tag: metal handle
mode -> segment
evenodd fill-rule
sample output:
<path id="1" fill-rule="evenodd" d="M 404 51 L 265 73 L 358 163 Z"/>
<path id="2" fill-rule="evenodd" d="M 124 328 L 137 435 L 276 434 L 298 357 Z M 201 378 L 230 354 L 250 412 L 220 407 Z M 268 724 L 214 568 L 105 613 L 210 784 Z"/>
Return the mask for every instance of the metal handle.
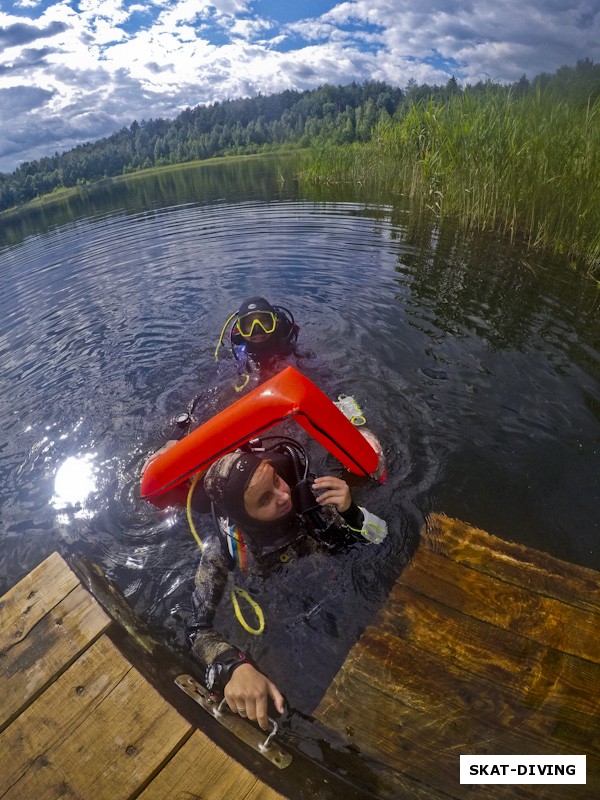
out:
<path id="1" fill-rule="evenodd" d="M 214 712 L 215 716 L 219 716 L 223 714 L 224 708 L 223 709 L 224 705 L 228 709 L 227 700 L 223 698 Z"/>
<path id="2" fill-rule="evenodd" d="M 268 718 L 268 721 L 272 724 L 273 728 L 263 743 L 258 743 L 258 749 L 262 752 L 266 751 L 270 749 L 272 740 L 278 732 L 278 726 L 275 720 Z M 223 698 L 214 712 L 215 717 L 219 717 L 224 713 L 224 709 L 228 708 L 227 700 Z"/>
<path id="3" fill-rule="evenodd" d="M 278 726 L 276 722 L 272 719 L 268 718 L 270 723 L 273 725 L 273 729 L 266 739 L 264 743 L 258 745 L 259 751 L 263 752 L 267 750 L 271 747 L 271 740 L 274 738 L 278 731 Z"/>

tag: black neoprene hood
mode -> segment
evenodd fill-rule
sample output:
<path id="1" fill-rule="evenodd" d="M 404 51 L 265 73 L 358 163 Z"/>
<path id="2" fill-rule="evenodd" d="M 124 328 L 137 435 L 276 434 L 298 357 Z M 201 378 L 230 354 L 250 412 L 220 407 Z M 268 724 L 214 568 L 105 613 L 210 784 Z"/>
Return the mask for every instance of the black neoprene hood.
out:
<path id="1" fill-rule="evenodd" d="M 255 296 L 247 299 L 243 302 L 238 311 L 238 316 L 242 316 L 249 313 L 261 311 L 274 312 L 274 309 L 270 303 L 264 298 L 259 296 Z"/>

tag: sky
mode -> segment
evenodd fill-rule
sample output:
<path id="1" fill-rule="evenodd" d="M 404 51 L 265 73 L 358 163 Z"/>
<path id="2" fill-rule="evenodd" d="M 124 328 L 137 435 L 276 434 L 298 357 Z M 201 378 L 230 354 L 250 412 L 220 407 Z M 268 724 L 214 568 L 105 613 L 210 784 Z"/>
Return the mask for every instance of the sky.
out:
<path id="1" fill-rule="evenodd" d="M 174 117 L 184 108 L 229 99 L 366 80 L 379 80 L 404 88 L 411 78 L 418 83 L 443 84 L 454 75 L 461 85 L 484 80 L 511 82 L 526 74 L 529 79 L 585 58 L 600 60 L 600 0 L 349 0 L 337 3 L 325 0 L 91 0 L 0 0 L 0 171 L 8 173 L 23 163 L 107 136 L 136 120 Z"/>

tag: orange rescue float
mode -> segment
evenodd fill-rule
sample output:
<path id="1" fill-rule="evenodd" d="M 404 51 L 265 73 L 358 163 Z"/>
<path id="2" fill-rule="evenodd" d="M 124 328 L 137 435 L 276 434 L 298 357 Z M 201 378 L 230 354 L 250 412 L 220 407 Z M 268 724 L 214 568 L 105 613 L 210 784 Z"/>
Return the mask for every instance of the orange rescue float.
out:
<path id="1" fill-rule="evenodd" d="M 218 414 L 148 463 L 142 475 L 140 496 L 162 507 L 166 495 L 179 487 L 196 473 L 209 467 L 214 461 L 275 425 L 291 417 L 345 466 L 355 474 L 372 475 L 378 468 L 378 455 L 370 443 L 319 388 L 291 365 Z"/>

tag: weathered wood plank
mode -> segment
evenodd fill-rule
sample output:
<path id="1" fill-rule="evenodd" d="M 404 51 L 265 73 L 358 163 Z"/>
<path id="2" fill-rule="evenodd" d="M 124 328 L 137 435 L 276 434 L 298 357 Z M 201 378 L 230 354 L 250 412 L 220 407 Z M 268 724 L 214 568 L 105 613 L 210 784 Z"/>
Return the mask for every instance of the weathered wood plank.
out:
<path id="1" fill-rule="evenodd" d="M 229 757 L 203 734 L 197 730 L 193 735 L 154 779 L 140 796 L 138 800 L 188 800 L 200 797 L 204 800 L 221 800 L 228 798 L 239 800 L 284 800 L 282 796 L 262 783 L 248 771 Z M 198 768 L 202 763 L 202 771 Z"/>
<path id="2" fill-rule="evenodd" d="M 540 594 L 592 612 L 600 613 L 600 572 L 566 562 L 534 549 L 502 540 L 482 530 L 442 514 L 430 514 L 421 531 L 420 549 L 428 549 L 455 562 L 516 585 L 533 589 Z"/>
<path id="3" fill-rule="evenodd" d="M 388 602 L 373 627 L 399 638 L 420 650 L 438 657 L 453 665 L 470 679 L 477 678 L 486 680 L 498 690 L 503 687 L 537 705 L 545 700 L 551 692 L 556 692 L 573 712 L 596 716 L 600 715 L 600 697 L 598 691 L 591 691 L 591 687 L 600 685 L 600 669 L 598 665 L 544 646 L 535 641 L 509 631 L 503 631 L 490 624 L 465 615 L 449 607 L 414 592 L 406 586 L 396 584 Z"/>
<path id="4" fill-rule="evenodd" d="M 479 800 L 504 800 L 508 797 L 526 800 L 543 800 L 552 798 L 558 800 L 593 800 L 600 791 L 600 759 L 588 756 L 588 786 L 521 786 L 483 785 L 470 788 L 459 784 L 459 755 L 464 754 L 553 754 L 557 752 L 555 742 L 538 742 L 522 735 L 519 729 L 488 728 L 483 736 L 473 735 L 468 728 L 475 717 L 458 720 L 445 720 L 442 715 L 417 713 L 412 708 L 405 713 L 401 703 L 377 697 L 377 691 L 348 672 L 336 677 L 316 715 L 321 722 L 344 732 L 349 745 L 356 747 L 370 759 L 397 771 L 398 777 L 390 777 L 399 788 L 410 778 L 422 785 L 430 786 L 433 798 L 440 792 L 461 800 L 467 797 L 475 797 Z M 398 792 L 398 797 L 407 798 L 411 795 Z M 422 674 L 422 680 L 427 681 L 427 674 Z M 453 727 L 457 734 L 453 743 Z"/>
<path id="5" fill-rule="evenodd" d="M 437 601 L 465 615 L 491 624 L 498 628 L 518 634 L 547 646 L 600 664 L 600 614 L 578 608 L 539 594 L 533 590 L 520 587 L 449 560 L 444 557 L 423 549 L 400 577 L 399 584 L 410 587 L 413 591 Z M 393 602 L 393 591 L 389 601 Z"/>
<path id="6" fill-rule="evenodd" d="M 67 668 L 110 624 L 110 619 L 96 602 L 80 585 L 76 585 L 62 600 L 47 610 L 45 604 L 40 605 L 46 610 L 33 627 L 29 626 L 25 635 L 16 629 L 14 644 L 4 638 L 4 647 L 0 653 L 0 674 L 3 690 L 0 694 L 0 730 L 57 676 Z"/>
<path id="7" fill-rule="evenodd" d="M 132 667 L 106 636 L 102 636 L 30 706 L 0 734 L 0 752 L 2 756 L 2 768 L 0 772 L 0 797 L 31 768 L 37 758 L 70 735 L 120 682 Z"/>
<path id="8" fill-rule="evenodd" d="M 81 800 L 124 800 L 132 796 L 160 769 L 191 734 L 192 728 L 145 680 L 135 669 L 131 668 L 79 725 L 72 728 L 68 736 L 57 741 L 35 760 L 25 774 L 20 777 L 3 796 L 3 800 L 74 798 Z"/>
<path id="9" fill-rule="evenodd" d="M 600 758 L 600 722 L 598 716 L 574 712 L 560 697 L 555 696 L 555 687 L 549 682 L 547 696 L 537 700 L 521 693 L 509 692 L 491 683 L 464 672 L 457 664 L 436 657 L 390 634 L 370 628 L 361 639 L 361 648 L 349 657 L 335 681 L 349 676 L 363 683 L 362 695 L 373 692 L 371 716 L 364 719 L 364 724 L 376 727 L 380 706 L 387 703 L 402 703 L 396 710 L 398 721 L 404 728 L 425 725 L 436 731 L 436 746 L 441 750 L 468 746 L 488 737 L 490 729 L 518 730 L 522 741 L 544 743 L 551 748 L 559 744 L 565 752 L 580 753 L 582 746 L 587 753 L 596 752 Z M 327 712 L 334 717 L 336 712 L 330 707 Z M 320 715 L 325 709 L 323 702 L 319 708 Z"/>
<path id="10" fill-rule="evenodd" d="M 370 762 L 379 765 L 403 798 L 406 778 L 461 800 L 467 796 L 483 800 L 511 798 L 588 800 L 600 796 L 600 582 L 598 574 L 498 539 L 462 523 L 435 514 L 422 534 L 422 543 L 413 560 L 399 578 L 383 608 L 350 653 L 316 711 L 316 719 L 344 736 L 349 746 L 358 748 Z M 587 754 L 588 786 L 459 786 L 459 755 L 468 753 L 529 754 Z"/>
<path id="11" fill-rule="evenodd" d="M 26 637 L 30 631 L 48 612 L 68 595 L 80 582 L 58 553 L 53 553 L 0 599 L 0 653 Z"/>

